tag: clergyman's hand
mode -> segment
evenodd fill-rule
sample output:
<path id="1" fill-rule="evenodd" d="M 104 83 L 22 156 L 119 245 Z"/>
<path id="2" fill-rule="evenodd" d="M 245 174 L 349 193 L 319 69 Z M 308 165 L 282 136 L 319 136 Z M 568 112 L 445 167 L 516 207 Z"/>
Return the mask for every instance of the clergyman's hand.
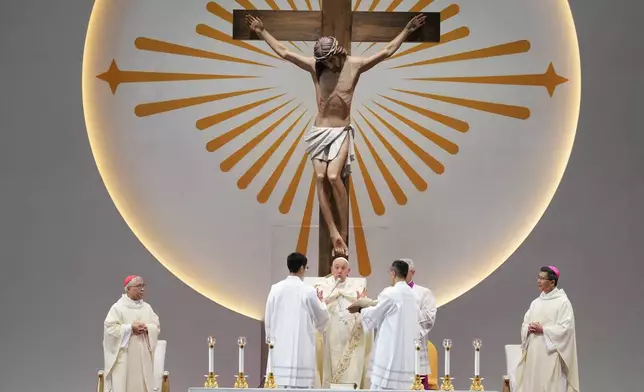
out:
<path id="1" fill-rule="evenodd" d="M 141 326 L 145 326 L 141 323 L 139 322 L 135 322 L 131 324 L 132 332 L 133 334 L 137 335 L 141 333 Z"/>
<path id="2" fill-rule="evenodd" d="M 326 301 L 324 301 L 323 295 L 323 291 L 318 289 L 316 289 L 316 293 L 319 300 L 326 303 Z"/>
<path id="3" fill-rule="evenodd" d="M 361 308 L 357 305 L 353 304 L 346 309 L 350 312 L 348 313 L 355 313 L 359 312 Z"/>
<path id="4" fill-rule="evenodd" d="M 407 29 L 410 33 L 413 32 L 424 25 L 426 20 L 426 16 L 423 14 L 419 14 L 410 20 L 406 26 L 406 31 Z"/>
<path id="5" fill-rule="evenodd" d="M 362 288 L 364 289 L 361 291 L 357 291 L 357 299 L 359 299 L 365 297 L 366 297 L 367 293 L 366 292 L 366 288 Z"/>
<path id="6" fill-rule="evenodd" d="M 531 323 L 528 327 L 528 332 L 531 333 L 539 334 L 543 334 L 543 326 L 537 322 L 533 323 Z"/>
<path id="7" fill-rule="evenodd" d="M 249 25 L 249 26 L 254 32 L 259 33 L 265 30 L 263 23 L 260 19 L 249 14 L 247 14 L 246 17 L 246 21 Z"/>

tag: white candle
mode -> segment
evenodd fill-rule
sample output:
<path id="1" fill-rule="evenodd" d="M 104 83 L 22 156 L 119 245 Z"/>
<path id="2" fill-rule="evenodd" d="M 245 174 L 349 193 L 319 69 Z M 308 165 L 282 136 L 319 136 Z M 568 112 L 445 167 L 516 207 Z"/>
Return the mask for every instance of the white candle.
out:
<path id="1" fill-rule="evenodd" d="M 239 373 L 243 373 L 244 371 L 244 348 L 241 344 L 239 347 L 239 362 L 238 366 L 239 370 Z"/>
<path id="2" fill-rule="evenodd" d="M 269 344 L 268 356 L 267 363 L 267 374 L 273 373 L 272 372 L 272 348 Z"/>
<path id="3" fill-rule="evenodd" d="M 476 376 L 480 376 L 480 352 L 477 348 L 477 350 L 475 350 L 475 367 L 474 374 Z"/>
<path id="4" fill-rule="evenodd" d="M 450 350 L 449 348 L 445 348 L 445 371 L 445 375 L 450 375 Z"/>
<path id="5" fill-rule="evenodd" d="M 420 347 L 417 341 L 415 341 L 415 373 L 416 375 L 420 375 Z"/>
<path id="6" fill-rule="evenodd" d="M 209 346 L 209 365 L 208 369 L 209 373 L 214 373 L 214 346 Z"/>

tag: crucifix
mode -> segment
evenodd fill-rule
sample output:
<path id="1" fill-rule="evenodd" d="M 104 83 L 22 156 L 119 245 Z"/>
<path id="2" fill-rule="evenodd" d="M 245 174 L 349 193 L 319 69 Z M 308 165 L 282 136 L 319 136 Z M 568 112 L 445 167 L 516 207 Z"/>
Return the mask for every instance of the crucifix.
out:
<path id="1" fill-rule="evenodd" d="M 238 10 L 233 10 L 233 40 L 260 40 L 258 36 L 247 24 L 245 18 L 248 14 L 260 18 L 264 26 L 279 41 L 315 41 L 322 36 L 333 36 L 350 54 L 351 42 L 388 42 L 395 38 L 413 17 L 419 14 L 418 12 L 355 12 L 351 10 L 352 0 L 321 0 L 321 11 Z M 332 247 L 328 226 L 320 212 L 318 277 L 329 275 L 332 261 Z M 425 25 L 408 36 L 405 42 L 440 42 L 440 12 L 423 13 L 426 17 Z M 350 192 L 348 181 L 345 180 L 345 188 Z M 343 231 L 348 233 L 348 227 Z"/>

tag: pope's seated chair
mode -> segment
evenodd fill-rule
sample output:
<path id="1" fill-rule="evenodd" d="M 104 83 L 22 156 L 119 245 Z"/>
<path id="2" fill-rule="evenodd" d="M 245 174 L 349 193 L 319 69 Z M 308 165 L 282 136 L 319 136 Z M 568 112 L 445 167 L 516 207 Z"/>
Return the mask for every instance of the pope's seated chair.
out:
<path id="1" fill-rule="evenodd" d="M 438 353 L 436 348 L 431 341 L 428 341 L 428 356 L 430 369 L 430 373 L 428 376 L 428 382 L 430 390 L 439 390 L 438 375 Z"/>
<path id="2" fill-rule="evenodd" d="M 170 392 L 169 379 L 169 372 L 164 370 L 165 366 L 165 361 L 167 342 L 164 340 L 158 340 L 155 348 L 153 369 L 154 375 L 154 392 Z M 109 391 L 105 391 L 104 384 L 105 386 L 105 379 L 104 370 L 98 370 L 98 379 L 97 392 L 111 392 Z"/>
<path id="3" fill-rule="evenodd" d="M 503 392 L 510 392 L 510 376 L 516 369 L 522 357 L 522 350 L 521 345 L 505 345 L 506 369 L 506 374 L 503 378 Z"/>

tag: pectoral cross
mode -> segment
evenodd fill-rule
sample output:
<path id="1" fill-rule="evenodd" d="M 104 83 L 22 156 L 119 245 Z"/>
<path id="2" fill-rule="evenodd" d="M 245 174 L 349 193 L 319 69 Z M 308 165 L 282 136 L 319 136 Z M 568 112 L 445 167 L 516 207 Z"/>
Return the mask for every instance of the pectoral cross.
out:
<path id="1" fill-rule="evenodd" d="M 321 0 L 321 11 L 287 11 L 265 10 L 233 10 L 233 38 L 237 40 L 259 40 L 260 38 L 250 29 L 245 20 L 245 15 L 249 14 L 260 18 L 266 30 L 279 41 L 315 41 L 322 36 L 334 36 L 350 55 L 351 42 L 388 42 L 397 36 L 417 12 L 354 12 L 351 8 L 351 0 Z M 405 42 L 440 42 L 440 12 L 427 12 L 425 25 L 408 36 Z M 332 261 L 330 236 L 328 228 L 320 212 L 319 249 L 319 276 L 329 275 Z M 348 181 L 344 184 L 349 193 Z"/>

